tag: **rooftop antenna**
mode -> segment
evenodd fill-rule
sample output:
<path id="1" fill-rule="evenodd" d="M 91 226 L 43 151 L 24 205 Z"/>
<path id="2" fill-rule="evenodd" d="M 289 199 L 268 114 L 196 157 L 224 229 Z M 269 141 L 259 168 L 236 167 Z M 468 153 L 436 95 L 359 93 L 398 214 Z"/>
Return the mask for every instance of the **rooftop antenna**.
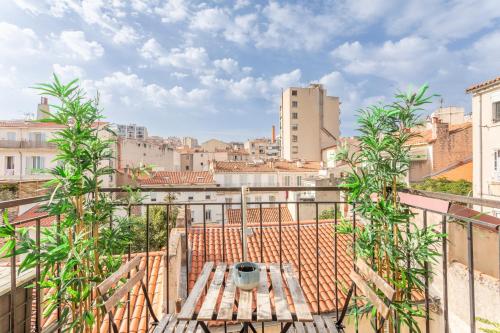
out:
<path id="1" fill-rule="evenodd" d="M 440 109 L 442 109 L 443 108 L 444 100 L 442 96 L 440 99 Z"/>
<path id="2" fill-rule="evenodd" d="M 34 118 L 34 113 L 30 112 L 25 112 L 24 115 L 24 119 L 30 121 L 28 120 L 33 120 Z"/>

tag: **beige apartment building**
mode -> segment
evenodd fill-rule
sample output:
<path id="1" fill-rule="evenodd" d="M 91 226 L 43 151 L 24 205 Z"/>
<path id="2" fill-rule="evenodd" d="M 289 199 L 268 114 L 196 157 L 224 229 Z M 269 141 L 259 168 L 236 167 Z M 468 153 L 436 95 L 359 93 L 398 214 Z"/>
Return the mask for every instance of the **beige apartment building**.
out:
<path id="1" fill-rule="evenodd" d="M 472 95 L 473 142 L 473 187 L 474 197 L 487 199 L 500 200 L 500 77 L 469 87 L 466 92 Z M 500 211 L 495 211 L 495 216 L 500 217 Z"/>
<path id="2" fill-rule="evenodd" d="M 335 144 L 340 134 L 340 103 L 338 97 L 328 96 L 326 91 L 321 84 L 311 84 L 308 88 L 290 87 L 283 91 L 280 112 L 281 156 L 287 160 L 301 160 L 320 161 L 322 157 L 322 150 Z"/>
<path id="3" fill-rule="evenodd" d="M 244 147 L 248 153 L 251 160 L 258 160 L 279 159 L 279 152 L 280 148 L 278 144 L 275 139 L 271 138 L 272 139 L 266 138 L 259 138 L 255 139 L 252 139 L 245 142 Z"/>

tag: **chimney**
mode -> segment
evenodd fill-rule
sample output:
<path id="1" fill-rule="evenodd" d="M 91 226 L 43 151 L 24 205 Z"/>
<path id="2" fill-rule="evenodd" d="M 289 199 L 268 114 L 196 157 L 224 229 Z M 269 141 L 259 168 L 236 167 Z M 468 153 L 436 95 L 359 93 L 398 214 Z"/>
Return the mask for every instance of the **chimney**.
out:
<path id="1" fill-rule="evenodd" d="M 46 97 L 41 97 L 40 103 L 38 105 L 37 109 L 37 113 L 36 118 L 37 116 L 37 120 L 43 119 L 48 117 L 48 112 L 50 112 L 49 106 L 48 103 L 48 98 Z"/>
<path id="2" fill-rule="evenodd" d="M 272 143 L 274 144 L 276 141 L 276 136 L 275 125 L 272 125 Z"/>
<path id="3" fill-rule="evenodd" d="M 449 129 L 449 125 L 448 123 L 444 123 L 437 117 L 433 117 L 432 120 L 432 139 L 436 140 L 437 139 L 446 137 L 448 134 Z"/>

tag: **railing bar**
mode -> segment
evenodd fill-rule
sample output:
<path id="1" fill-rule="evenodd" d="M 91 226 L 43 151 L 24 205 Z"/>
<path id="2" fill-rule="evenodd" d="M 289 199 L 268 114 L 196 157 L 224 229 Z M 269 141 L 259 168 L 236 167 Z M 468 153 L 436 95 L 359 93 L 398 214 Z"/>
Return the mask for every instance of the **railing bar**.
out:
<path id="1" fill-rule="evenodd" d="M 260 202 L 259 206 L 259 210 L 260 230 L 260 262 L 262 263 L 264 262 L 263 255 L 263 218 L 262 214 L 263 214 L 262 204 Z"/>
<path id="2" fill-rule="evenodd" d="M 185 251 L 187 260 L 186 261 L 186 268 L 185 266 L 186 274 L 186 297 L 189 296 L 189 266 L 190 256 L 188 246 L 189 241 L 188 230 L 188 215 L 187 210 L 188 212 L 187 206 L 188 205 L 184 204 L 185 217 L 184 221 L 185 227 Z"/>
<path id="3" fill-rule="evenodd" d="M 166 205 L 166 229 L 167 227 L 166 234 L 166 285 L 166 301 L 167 299 L 166 310 L 167 314 L 170 313 L 169 302 L 170 304 L 170 279 L 169 275 L 170 271 L 170 263 L 169 248 L 170 242 L 169 244 L 170 230 L 170 205 Z"/>
<path id="4" fill-rule="evenodd" d="M 316 245 L 316 290 L 317 310 L 317 314 L 321 313 L 320 303 L 319 284 L 320 279 L 319 260 L 319 254 L 320 256 L 319 249 L 319 207 L 318 203 L 315 203 L 315 209 L 316 231 L 315 239 Z"/>
<path id="5" fill-rule="evenodd" d="M 469 284 L 469 300 L 470 322 L 470 332 L 474 333 L 476 329 L 475 318 L 475 291 L 474 284 L 475 286 L 474 272 L 473 243 L 473 226 L 469 223 L 467 226 L 467 240 L 468 258 L 467 262 L 468 266 Z"/>
<path id="6" fill-rule="evenodd" d="M 59 294 L 60 290 L 60 286 L 58 283 L 57 290 L 58 294 L 57 303 L 57 319 L 59 323 L 61 319 L 61 299 Z M 61 217 L 59 213 L 56 217 L 57 238 L 56 238 L 58 246 L 60 245 L 60 237 Z M 58 262 L 56 266 L 57 276 L 60 276 L 60 263 Z M 57 333 L 61 333 L 61 327 L 58 327 Z"/>
<path id="7" fill-rule="evenodd" d="M 40 262 L 41 261 L 37 260 L 36 269 L 36 281 L 35 285 L 36 291 L 36 304 L 35 302 L 36 310 L 36 325 L 37 331 L 41 331 L 41 300 L 40 279 L 41 275 L 40 266 Z M 40 236 L 41 228 L 40 223 L 41 223 L 40 219 L 36 219 L 36 247 L 37 257 L 40 252 Z"/>
<path id="8" fill-rule="evenodd" d="M 355 263 L 356 259 L 356 231 L 355 233 L 356 225 L 356 203 L 352 203 L 353 215 L 353 250 L 353 268 L 356 272 L 356 267 Z M 354 285 L 353 293 L 354 297 L 356 306 L 357 308 L 357 296 L 356 298 L 357 292 L 357 288 L 355 284 Z M 356 311 L 355 316 L 355 320 L 358 321 L 358 311 Z M 355 330 L 356 333 L 358 333 L 358 325 L 356 325 Z"/>
<path id="9" fill-rule="evenodd" d="M 428 261 L 425 261 L 424 264 L 425 278 L 424 282 L 425 302 L 425 332 L 428 333 L 430 332 L 430 313 L 429 292 L 429 265 Z M 428 224 L 427 217 L 428 212 L 424 208 L 423 213 L 423 229 L 427 229 Z"/>
<path id="10" fill-rule="evenodd" d="M 334 209 L 334 255 L 335 259 L 334 264 L 335 288 L 335 294 L 336 320 L 338 321 L 339 302 L 338 293 L 338 266 L 337 235 L 337 228 L 338 220 L 337 216 L 338 212 L 338 206 L 339 205 L 335 204 Z"/>
<path id="11" fill-rule="evenodd" d="M 204 265 L 207 261 L 207 254 L 206 229 L 206 206 L 205 204 L 201 207 L 203 207 L 203 248 L 204 252 L 203 255 L 204 261 Z"/>
<path id="12" fill-rule="evenodd" d="M 11 332 L 15 332 L 16 327 L 15 316 L 15 291 L 17 282 L 16 279 L 17 274 L 16 273 L 16 244 L 15 235 L 13 241 L 14 243 L 12 252 L 11 263 L 11 279 L 10 302 L 10 322 Z M 13 226 L 14 230 L 14 236 L 16 233 L 16 228 L 17 227 Z"/>
<path id="13" fill-rule="evenodd" d="M 296 210 L 297 230 L 297 240 L 298 256 L 298 260 L 299 280 L 299 284 L 303 283 L 302 282 L 301 262 L 301 245 L 300 240 L 301 242 L 300 225 L 300 204 L 296 202 Z"/>
<path id="14" fill-rule="evenodd" d="M 130 316 L 131 312 L 130 301 L 130 292 L 128 292 L 127 295 L 127 326 L 126 324 L 127 333 L 130 333 Z M 127 260 L 130 261 L 131 259 L 131 245 L 129 242 L 127 252 Z M 127 213 L 129 221 L 130 221 L 131 217 L 131 207 L 129 204 L 127 211 Z M 129 233 L 131 233 L 131 229 L 130 222 L 128 228 Z M 128 272 L 127 277 L 127 279 L 130 279 L 130 272 Z"/>
<path id="15" fill-rule="evenodd" d="M 150 211 L 149 206 L 147 206 L 146 213 L 146 287 L 146 292 L 149 298 L 149 277 L 150 273 L 149 268 L 149 250 L 150 242 L 149 238 L 150 218 Z M 151 314 L 149 310 L 149 307 L 147 307 L 146 318 L 146 327 L 149 327 L 149 317 Z"/>
<path id="16" fill-rule="evenodd" d="M 278 217 L 279 235 L 279 253 L 280 271 L 282 268 L 282 219 L 281 208 L 281 204 L 282 203 L 278 204 Z"/>
<path id="17" fill-rule="evenodd" d="M 447 268 L 448 270 L 447 263 L 447 238 L 446 234 L 447 230 L 446 222 L 447 224 L 447 219 L 446 215 L 443 215 L 441 225 L 442 223 L 442 233 L 445 235 L 443 239 L 442 245 L 443 261 L 442 259 L 443 279 L 443 308 L 444 328 L 444 332 L 447 333 L 449 332 L 448 311 L 448 283 Z"/>
<path id="18" fill-rule="evenodd" d="M 225 204 L 223 203 L 221 204 L 222 214 L 222 245 L 223 249 L 222 253 L 223 261 L 224 263 L 226 260 L 225 238 Z M 226 324 L 225 327 L 226 329 Z"/>

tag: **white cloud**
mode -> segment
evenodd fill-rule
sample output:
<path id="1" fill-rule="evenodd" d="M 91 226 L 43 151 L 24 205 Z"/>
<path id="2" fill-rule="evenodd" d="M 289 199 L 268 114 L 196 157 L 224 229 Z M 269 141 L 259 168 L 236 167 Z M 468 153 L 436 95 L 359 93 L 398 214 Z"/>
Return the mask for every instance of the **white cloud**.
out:
<path id="1" fill-rule="evenodd" d="M 230 20 L 229 16 L 225 10 L 220 8 L 207 8 L 196 12 L 194 16 L 191 21 L 190 25 L 192 29 L 206 31 L 217 31 L 221 30 L 227 26 Z"/>
<path id="2" fill-rule="evenodd" d="M 112 39 L 115 44 L 122 45 L 134 44 L 140 37 L 139 35 L 133 27 L 123 25 L 116 33 L 115 33 Z"/>
<path id="3" fill-rule="evenodd" d="M 67 50 L 70 57 L 87 61 L 98 58 L 103 56 L 104 52 L 102 45 L 95 41 L 89 41 L 87 40 L 83 31 L 62 31 L 58 38 L 53 41 L 57 44 L 54 46 L 58 49 Z"/>
<path id="4" fill-rule="evenodd" d="M 121 109 L 114 103 L 119 103 L 124 104 L 132 108 L 163 108 L 167 106 L 184 107 L 189 107 L 202 104 L 202 101 L 208 97 L 208 92 L 204 89 L 197 89 L 187 90 L 183 87 L 177 86 L 168 89 L 157 84 L 147 83 L 137 75 L 133 73 L 124 73 L 119 71 L 96 81 L 84 80 L 84 86 L 91 91 L 98 90 L 104 107 L 113 109 L 116 112 Z"/>
<path id="5" fill-rule="evenodd" d="M 229 74 L 235 74 L 239 72 L 240 70 L 239 66 L 238 61 L 235 60 L 231 58 L 225 58 L 221 59 L 218 59 L 213 62 L 214 66 L 219 69 L 220 69 Z"/>
<path id="6" fill-rule="evenodd" d="M 167 52 L 153 37 L 144 43 L 144 45 L 139 50 L 139 52 L 143 58 L 154 61 L 160 65 L 167 65 L 178 68 L 189 69 L 195 71 L 199 70 L 204 67 L 208 63 L 209 59 L 208 55 L 205 49 L 201 47 L 187 47 L 183 49 L 174 48 Z"/>
<path id="7" fill-rule="evenodd" d="M 173 23 L 185 20 L 188 16 L 188 6 L 185 0 L 167 0 L 163 5 L 155 8 L 155 13 L 161 17 L 162 22 L 169 23 Z"/>
<path id="8" fill-rule="evenodd" d="M 256 14 L 253 13 L 249 14 L 236 16 L 233 21 L 227 24 L 224 31 L 224 37 L 229 41 L 235 42 L 239 44 L 244 44 L 248 42 L 251 38 L 257 38 L 258 33 L 255 29 L 257 24 L 258 18 Z"/>
<path id="9" fill-rule="evenodd" d="M 468 59 L 468 63 L 467 65 L 468 69 L 475 73 L 477 73 L 481 76 L 487 77 L 488 75 L 493 76 L 491 73 L 496 73 L 500 72 L 500 64 L 499 60 L 500 50 L 500 30 L 497 30 L 485 35 L 473 43 L 472 47 L 465 51 Z"/>
<path id="10" fill-rule="evenodd" d="M 284 73 L 279 75 L 274 76 L 271 81 L 272 85 L 276 88 L 281 89 L 286 89 L 287 87 L 300 85 L 301 74 L 301 70 L 300 69 L 296 69 L 288 73 Z"/>
<path id="11" fill-rule="evenodd" d="M 41 45 L 35 32 L 31 29 L 21 28 L 16 25 L 4 22 L 0 22 L 0 58 L 12 57 L 16 58 L 35 55 L 41 51 Z"/>
<path id="12" fill-rule="evenodd" d="M 83 79 L 85 75 L 85 70 L 82 68 L 78 66 L 70 65 L 62 65 L 55 63 L 57 64 L 53 64 L 53 70 L 56 75 L 64 82 L 69 82 L 70 80 L 77 79 Z"/>

